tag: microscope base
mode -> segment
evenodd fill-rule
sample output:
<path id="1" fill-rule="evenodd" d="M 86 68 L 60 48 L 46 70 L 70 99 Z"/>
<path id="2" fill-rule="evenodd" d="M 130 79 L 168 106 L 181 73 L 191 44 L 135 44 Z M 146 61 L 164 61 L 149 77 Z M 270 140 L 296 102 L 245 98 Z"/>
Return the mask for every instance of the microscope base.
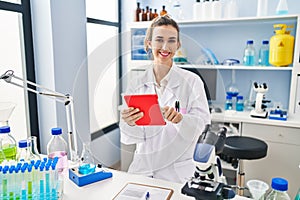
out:
<path id="1" fill-rule="evenodd" d="M 268 113 L 269 112 L 265 111 L 259 113 L 254 110 L 253 109 L 250 113 L 251 118 L 252 117 L 259 118 L 267 118 L 268 114 Z"/>
<path id="2" fill-rule="evenodd" d="M 181 193 L 186 195 L 189 196 L 195 197 L 196 200 L 218 200 L 223 199 L 222 196 L 222 190 L 224 185 L 223 183 L 219 183 L 213 182 L 209 183 L 205 181 L 199 183 L 195 183 L 191 181 L 188 181 L 184 186 L 181 191 Z"/>

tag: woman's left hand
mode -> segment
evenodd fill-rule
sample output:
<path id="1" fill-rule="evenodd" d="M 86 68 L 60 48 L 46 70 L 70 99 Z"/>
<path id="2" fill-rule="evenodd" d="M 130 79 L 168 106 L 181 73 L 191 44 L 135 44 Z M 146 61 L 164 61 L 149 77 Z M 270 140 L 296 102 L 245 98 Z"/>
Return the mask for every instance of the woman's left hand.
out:
<path id="1" fill-rule="evenodd" d="M 180 122 L 181 121 L 183 117 L 181 113 L 176 111 L 175 108 L 167 106 L 166 106 L 162 108 L 163 115 L 165 119 L 171 122 L 176 124 Z"/>

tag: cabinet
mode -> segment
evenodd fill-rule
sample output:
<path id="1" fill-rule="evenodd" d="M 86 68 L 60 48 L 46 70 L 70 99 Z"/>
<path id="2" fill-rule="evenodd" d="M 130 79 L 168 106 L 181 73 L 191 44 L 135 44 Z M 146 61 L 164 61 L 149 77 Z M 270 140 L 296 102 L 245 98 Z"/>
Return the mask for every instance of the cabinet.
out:
<path id="1" fill-rule="evenodd" d="M 246 174 L 246 181 L 252 179 L 259 179 L 264 181 L 270 185 L 272 177 L 282 177 L 288 180 L 289 184 L 288 192 L 291 197 L 294 197 L 299 187 L 300 173 L 299 165 L 300 163 L 300 159 L 299 155 L 300 149 L 300 128 L 286 127 L 265 125 L 249 123 L 242 123 L 242 136 L 248 136 L 255 137 L 265 141 L 268 145 L 268 151 L 266 157 L 258 160 L 244 161 L 244 165 Z"/>
<path id="2" fill-rule="evenodd" d="M 187 54 L 189 64 L 181 65 L 182 67 L 191 68 L 216 70 L 218 74 L 216 78 L 216 97 L 212 103 L 223 104 L 225 100 L 225 87 L 230 84 L 232 76 L 232 70 L 235 70 L 235 77 L 240 93 L 246 99 L 251 99 L 250 90 L 254 81 L 261 83 L 266 82 L 270 88 L 267 94 L 267 98 L 273 102 L 280 102 L 284 109 L 288 109 L 290 113 L 296 113 L 297 101 L 296 99 L 298 79 L 297 78 L 300 74 L 299 52 L 300 44 L 299 38 L 300 32 L 299 19 L 299 15 L 287 15 L 285 16 L 276 16 L 262 17 L 244 18 L 203 21 L 183 21 L 179 22 L 182 46 Z M 253 39 L 257 53 L 262 40 L 269 39 L 273 36 L 274 30 L 273 25 L 283 23 L 294 26 L 290 32 L 295 38 L 293 64 L 287 67 L 277 67 L 245 66 L 241 65 L 229 66 L 214 64 L 216 65 L 204 65 L 210 56 L 206 50 L 208 49 L 213 52 L 219 62 L 220 63 L 229 58 L 233 58 L 242 61 L 243 53 L 247 39 Z M 145 68 L 150 61 L 146 60 L 147 58 L 146 52 L 143 52 L 141 40 L 150 22 L 137 22 L 129 24 L 131 36 L 131 40 L 127 40 L 131 49 L 131 53 L 126 57 L 128 73 L 133 70 L 137 73 Z"/>

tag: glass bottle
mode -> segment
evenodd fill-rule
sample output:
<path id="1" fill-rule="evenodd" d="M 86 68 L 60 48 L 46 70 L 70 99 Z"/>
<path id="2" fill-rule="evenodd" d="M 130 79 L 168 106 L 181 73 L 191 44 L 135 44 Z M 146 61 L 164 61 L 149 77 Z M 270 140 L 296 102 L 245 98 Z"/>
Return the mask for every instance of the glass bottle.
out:
<path id="1" fill-rule="evenodd" d="M 259 51 L 259 59 L 258 61 L 260 66 L 269 66 L 269 41 L 265 40 L 263 40 L 262 43 L 262 45 Z"/>
<path id="2" fill-rule="evenodd" d="M 153 19 L 157 17 L 158 17 L 157 9 L 155 9 L 154 8 Z"/>
<path id="3" fill-rule="evenodd" d="M 35 136 L 30 136 L 29 138 L 28 136 L 28 140 L 27 138 L 30 154 L 30 160 L 41 160 L 41 157 L 37 148 L 37 137 Z"/>
<path id="4" fill-rule="evenodd" d="M 26 140 L 20 140 L 18 143 L 17 161 L 20 162 L 30 162 L 30 152 L 28 146 L 28 141 Z"/>
<path id="5" fill-rule="evenodd" d="M 140 2 L 137 2 L 137 7 L 135 13 L 135 20 L 136 22 L 141 21 L 140 18 L 141 9 L 140 6 Z"/>
<path id="6" fill-rule="evenodd" d="M 90 142 L 85 142 L 87 143 L 83 143 L 83 149 L 82 154 L 80 159 L 79 172 L 81 174 L 89 174 L 94 172 L 96 167 L 90 147 Z"/>
<path id="7" fill-rule="evenodd" d="M 279 2 L 276 9 L 276 14 L 279 15 L 283 15 L 288 14 L 288 9 L 287 0 L 279 0 Z"/>
<path id="8" fill-rule="evenodd" d="M 233 109 L 232 96 L 228 95 L 226 97 L 225 106 L 225 110 L 232 110 Z"/>
<path id="9" fill-rule="evenodd" d="M 255 64 L 255 56 L 256 54 L 255 49 L 253 45 L 254 44 L 253 40 L 248 40 L 247 43 L 246 47 L 244 51 L 244 53 L 243 62 L 245 66 L 254 66 Z"/>
<path id="10" fill-rule="evenodd" d="M 150 11 L 149 6 L 146 6 L 146 12 L 145 10 L 146 17 L 146 21 L 150 21 Z"/>
<path id="11" fill-rule="evenodd" d="M 164 6 L 163 4 L 162 9 L 160 12 L 160 16 L 163 16 L 167 14 L 167 12 L 165 8 L 165 4 Z"/>
<path id="12" fill-rule="evenodd" d="M 271 183 L 272 188 L 271 192 L 267 195 L 266 200 L 290 200 L 290 198 L 287 192 L 288 188 L 288 181 L 282 178 L 273 178 L 272 181 L 272 185 Z"/>
<path id="13" fill-rule="evenodd" d="M 16 160 L 17 147 L 16 146 L 16 141 L 13 136 L 10 135 L 10 127 L 8 126 L 2 126 L 4 127 L 0 127 L 0 141 L 2 141 L 2 150 L 5 156 L 6 160 Z M 4 160 L 0 160 L 0 164 L 2 161 Z"/>
<path id="14" fill-rule="evenodd" d="M 236 107 L 236 111 L 244 111 L 244 105 L 243 96 L 237 96 Z"/>
<path id="15" fill-rule="evenodd" d="M 58 156 L 58 160 L 57 167 L 59 173 L 64 174 L 67 172 L 68 165 L 67 150 L 67 144 L 64 139 L 61 135 L 62 133 L 62 129 L 60 128 L 52 128 L 51 131 L 52 137 L 48 143 L 47 146 L 47 152 L 48 158 L 53 159 Z"/>
<path id="16" fill-rule="evenodd" d="M 145 10 L 146 9 L 142 9 L 141 16 L 140 14 L 141 18 L 140 17 L 141 21 L 147 21 L 147 14 Z"/>

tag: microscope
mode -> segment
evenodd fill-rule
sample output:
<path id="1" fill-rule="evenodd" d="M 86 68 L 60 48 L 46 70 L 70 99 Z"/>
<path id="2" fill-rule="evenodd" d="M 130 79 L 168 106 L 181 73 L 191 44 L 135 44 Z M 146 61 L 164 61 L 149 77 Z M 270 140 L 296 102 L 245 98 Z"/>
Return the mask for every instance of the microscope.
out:
<path id="1" fill-rule="evenodd" d="M 268 114 L 268 112 L 266 111 L 267 105 L 266 107 L 265 103 L 269 103 L 272 101 L 266 100 L 265 99 L 265 93 L 268 92 L 268 87 L 266 83 L 260 84 L 259 84 L 256 82 L 254 82 L 253 86 L 254 90 L 257 94 L 256 93 L 256 98 L 254 107 L 256 107 L 250 112 L 250 116 L 252 117 L 261 118 L 267 118 Z"/>
<path id="2" fill-rule="evenodd" d="M 217 200 L 234 198 L 235 194 L 233 190 L 228 186 L 226 184 L 226 180 L 223 174 L 222 170 L 221 161 L 217 154 L 222 153 L 226 138 L 226 133 L 227 129 L 223 126 L 216 134 L 210 130 L 210 125 L 207 125 L 198 140 L 194 151 L 193 160 L 195 164 L 196 168 L 194 175 L 184 186 L 181 190 L 182 194 L 195 197 L 196 200 Z"/>

